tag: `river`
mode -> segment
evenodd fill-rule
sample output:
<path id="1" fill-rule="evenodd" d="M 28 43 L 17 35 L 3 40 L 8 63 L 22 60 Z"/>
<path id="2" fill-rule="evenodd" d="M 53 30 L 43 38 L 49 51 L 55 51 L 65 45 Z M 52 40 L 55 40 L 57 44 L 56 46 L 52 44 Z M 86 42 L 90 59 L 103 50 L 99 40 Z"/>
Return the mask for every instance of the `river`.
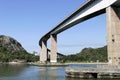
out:
<path id="1" fill-rule="evenodd" d="M 21 64 L 16 64 L 12 65 L 8 64 L 0 64 L 0 80 L 93 80 L 93 79 L 84 79 L 70 78 L 66 78 L 65 75 L 65 67 L 41 67 L 29 65 Z M 82 65 L 75 64 L 72 64 L 68 66 L 74 66 L 72 67 L 77 66 L 77 67 L 80 66 L 78 67 L 84 66 L 82 67 L 90 66 L 94 67 L 96 65 L 88 64 L 90 65 L 86 64 Z M 98 80 L 99 79 L 95 79 L 94 80 Z"/>

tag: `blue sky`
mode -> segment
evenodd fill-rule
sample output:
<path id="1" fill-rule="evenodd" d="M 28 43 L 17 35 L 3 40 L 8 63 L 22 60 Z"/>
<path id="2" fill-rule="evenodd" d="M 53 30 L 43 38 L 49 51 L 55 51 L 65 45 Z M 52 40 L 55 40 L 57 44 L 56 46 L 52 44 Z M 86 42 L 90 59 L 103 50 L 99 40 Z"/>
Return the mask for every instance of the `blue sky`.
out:
<path id="1" fill-rule="evenodd" d="M 44 35 L 59 23 L 65 18 L 70 15 L 70 14 L 81 6 L 86 0 L 43 0 L 0 0 L 0 34 L 3 35 L 11 36 L 12 37 L 19 41 L 25 49 L 29 52 L 38 51 L 36 52 L 40 53 L 40 47 L 38 43 L 40 38 Z M 91 47 L 95 48 L 104 46 L 105 44 L 106 46 L 106 21 L 105 14 L 103 14 L 101 15 L 96 17 L 81 23 L 63 32 L 58 35 L 58 45 L 57 43 L 58 48 L 58 52 L 60 52 L 66 54 L 76 53 L 82 51 L 80 50 L 86 47 Z M 49 40 L 48 42 L 48 48 L 50 45 Z"/>

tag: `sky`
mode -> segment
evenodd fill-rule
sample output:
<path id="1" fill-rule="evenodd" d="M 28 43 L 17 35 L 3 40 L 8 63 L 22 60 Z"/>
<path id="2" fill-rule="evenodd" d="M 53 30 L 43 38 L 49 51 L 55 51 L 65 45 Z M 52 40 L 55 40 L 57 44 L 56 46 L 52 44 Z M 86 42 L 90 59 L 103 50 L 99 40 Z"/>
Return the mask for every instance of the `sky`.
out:
<path id="1" fill-rule="evenodd" d="M 42 0 L 0 0 L 0 35 L 4 35 L 12 37 L 22 44 L 22 45 L 27 51 L 31 53 L 34 51 L 40 53 L 40 49 L 39 42 L 40 38 L 62 21 L 77 9 L 84 3 L 88 0 L 85 0 Z M 83 48 L 90 47 L 95 48 L 102 47 L 106 45 L 106 18 L 105 14 L 103 14 L 101 15 L 83 22 L 78 24 L 71 28 L 57 35 L 57 48 L 58 52 L 62 53 L 66 55 L 70 54 L 74 54 L 80 52 Z M 50 39 L 47 44 L 49 48 L 50 46 Z"/>

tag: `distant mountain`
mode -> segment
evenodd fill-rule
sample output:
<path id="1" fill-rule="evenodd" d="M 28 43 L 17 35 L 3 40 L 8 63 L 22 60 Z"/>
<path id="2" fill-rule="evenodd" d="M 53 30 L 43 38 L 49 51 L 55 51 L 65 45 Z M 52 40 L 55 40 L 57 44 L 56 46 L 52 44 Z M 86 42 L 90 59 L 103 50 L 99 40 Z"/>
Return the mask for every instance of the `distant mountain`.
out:
<path id="1" fill-rule="evenodd" d="M 0 62 L 4 62 L 17 61 L 21 61 L 21 60 L 26 62 L 37 61 L 39 57 L 37 55 L 37 57 L 32 54 L 29 54 L 22 46 L 18 41 L 11 37 L 3 35 L 0 35 Z"/>
<path id="2" fill-rule="evenodd" d="M 103 46 L 105 47 L 97 48 L 85 48 L 75 56 L 80 56 L 78 58 L 82 59 L 81 60 L 81 61 L 85 61 L 92 62 L 90 61 L 94 62 L 98 61 L 103 62 L 107 61 L 107 46 Z"/>
<path id="3" fill-rule="evenodd" d="M 0 35 L 0 47 L 3 47 L 9 50 L 12 50 L 13 52 L 20 51 L 24 51 L 25 50 L 19 42 L 13 38 L 8 36 L 2 35 Z"/>
<path id="4" fill-rule="evenodd" d="M 105 47 L 97 48 L 85 48 L 80 52 L 76 54 L 72 54 L 67 56 L 65 56 L 61 58 L 61 62 L 96 62 L 97 61 L 102 62 L 106 62 L 107 60 L 107 46 L 103 46 Z"/>

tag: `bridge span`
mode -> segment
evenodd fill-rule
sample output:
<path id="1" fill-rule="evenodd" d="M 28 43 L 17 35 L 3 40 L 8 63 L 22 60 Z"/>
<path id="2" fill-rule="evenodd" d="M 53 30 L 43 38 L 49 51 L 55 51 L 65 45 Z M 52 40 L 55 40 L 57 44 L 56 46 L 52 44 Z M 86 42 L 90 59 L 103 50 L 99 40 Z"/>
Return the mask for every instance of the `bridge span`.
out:
<path id="1" fill-rule="evenodd" d="M 40 39 L 39 44 L 41 46 L 40 61 L 41 62 L 46 62 L 47 60 L 47 55 L 49 50 L 50 53 L 50 62 L 53 63 L 57 62 L 57 45 L 56 47 L 57 41 L 57 35 L 62 32 L 72 27 L 77 24 L 89 19 L 97 16 L 101 14 L 106 13 L 107 32 L 107 38 L 108 54 L 108 60 L 110 64 L 115 65 L 119 65 L 120 63 L 120 0 L 88 0 L 87 2 L 82 5 L 79 9 L 74 12 L 60 23 L 55 27 L 47 33 Z M 47 41 L 50 37 L 51 43 L 51 48 L 49 49 L 47 47 Z"/>

